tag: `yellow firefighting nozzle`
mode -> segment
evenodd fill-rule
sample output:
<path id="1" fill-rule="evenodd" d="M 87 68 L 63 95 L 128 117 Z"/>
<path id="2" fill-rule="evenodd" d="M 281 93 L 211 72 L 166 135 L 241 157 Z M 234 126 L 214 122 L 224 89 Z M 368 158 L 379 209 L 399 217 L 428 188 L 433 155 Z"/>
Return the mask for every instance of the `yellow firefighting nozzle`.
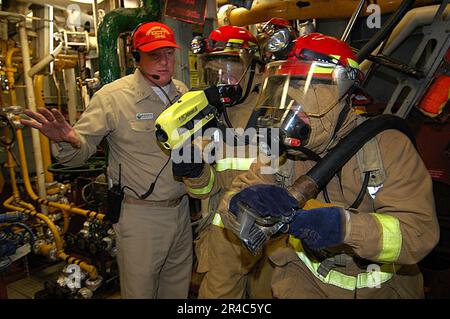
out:
<path id="1" fill-rule="evenodd" d="M 176 102 L 164 111 L 156 120 L 155 124 L 156 132 L 156 137 L 163 147 L 169 150 L 179 147 L 197 131 L 216 117 L 220 110 L 220 96 L 217 87 L 213 86 L 203 90 L 193 90 L 186 93 Z"/>

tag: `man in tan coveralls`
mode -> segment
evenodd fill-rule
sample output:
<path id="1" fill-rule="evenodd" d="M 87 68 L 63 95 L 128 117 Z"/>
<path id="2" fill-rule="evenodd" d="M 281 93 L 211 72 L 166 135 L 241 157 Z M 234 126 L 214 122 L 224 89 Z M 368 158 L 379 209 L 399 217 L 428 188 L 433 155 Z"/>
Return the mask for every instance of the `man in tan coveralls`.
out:
<path id="1" fill-rule="evenodd" d="M 119 165 L 121 165 L 121 181 L 125 192 L 119 222 L 113 226 L 116 232 L 118 253 L 117 258 L 120 272 L 121 294 L 123 298 L 186 298 L 190 286 L 192 262 L 192 239 L 188 201 L 183 183 L 174 180 L 169 155 L 162 151 L 155 137 L 154 121 L 165 108 L 179 98 L 187 89 L 183 83 L 172 79 L 175 63 L 175 49 L 180 47 L 176 44 L 172 29 L 159 22 L 150 22 L 139 25 L 133 34 L 134 54 L 138 67 L 134 73 L 106 85 L 95 94 L 89 106 L 72 128 L 57 110 L 40 109 L 38 114 L 28 111 L 24 112 L 34 120 L 22 120 L 23 124 L 36 128 L 55 142 L 58 149 L 56 156 L 60 163 L 68 165 L 80 165 L 96 152 L 97 146 L 105 136 L 109 146 L 108 173 L 114 184 L 119 181 Z M 153 193 L 144 198 L 141 194 L 146 194 L 152 182 L 156 183 Z"/>
<path id="2" fill-rule="evenodd" d="M 326 206 L 306 210 L 299 206 L 294 188 L 275 187 L 275 176 L 263 173 L 261 163 L 254 163 L 248 172 L 237 177 L 233 182 L 230 195 L 225 196 L 219 207 L 223 223 L 231 229 L 240 228 L 238 216 L 243 212 L 241 204 L 247 205 L 258 217 L 284 217 L 288 225 L 285 229 L 291 236 L 290 242 L 292 247 L 279 250 L 269 257 L 275 266 L 272 284 L 273 295 L 278 298 L 423 298 L 423 278 L 416 264 L 430 252 L 439 240 L 439 229 L 436 216 L 430 176 L 410 140 L 397 130 L 384 130 L 371 140 L 343 166 L 341 170 L 326 186 L 328 196 L 322 191 L 317 198 L 324 202 L 328 197 L 331 203 Z M 286 61 L 269 63 L 266 68 L 267 91 L 261 93 L 262 97 L 256 110 L 261 126 L 279 127 L 282 141 L 292 155 L 298 155 L 302 147 L 322 157 L 342 139 L 352 131 L 362 119 L 350 110 L 347 96 L 358 77 L 358 66 L 355 55 L 347 44 L 337 39 L 320 34 L 314 33 L 297 39 L 292 56 Z M 291 184 L 316 164 L 309 159 L 292 161 Z M 361 192 L 361 201 L 355 200 Z M 369 184 L 363 183 L 367 175 Z"/>

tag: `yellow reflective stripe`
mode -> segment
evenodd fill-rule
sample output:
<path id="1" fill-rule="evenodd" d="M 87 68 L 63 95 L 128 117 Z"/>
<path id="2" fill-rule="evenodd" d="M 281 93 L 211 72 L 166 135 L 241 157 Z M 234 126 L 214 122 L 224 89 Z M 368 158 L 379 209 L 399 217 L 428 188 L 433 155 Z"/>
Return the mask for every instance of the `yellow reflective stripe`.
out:
<path id="1" fill-rule="evenodd" d="M 347 58 L 347 63 L 348 63 L 350 67 L 359 69 L 359 65 L 358 62 L 350 58 Z M 329 55 L 332 57 L 339 60 L 340 56 L 341 55 Z"/>
<path id="2" fill-rule="evenodd" d="M 402 238 L 399 219 L 390 215 L 371 213 L 378 220 L 381 225 L 382 236 L 381 237 L 381 251 L 377 259 L 381 262 L 392 262 L 397 260 L 399 256 L 401 250 L 402 244 Z"/>
<path id="3" fill-rule="evenodd" d="M 256 158 L 226 158 L 216 161 L 215 171 L 219 172 L 227 170 L 248 170 Z"/>
<path id="4" fill-rule="evenodd" d="M 241 44 L 245 41 L 242 39 L 229 39 L 228 42 L 232 43 L 236 43 Z"/>
<path id="5" fill-rule="evenodd" d="M 377 270 L 375 266 L 370 272 L 365 272 L 361 273 L 356 276 L 352 276 L 346 275 L 334 270 L 330 270 L 326 277 L 324 277 L 318 273 L 318 269 L 320 266 L 320 262 L 310 260 L 306 254 L 305 254 L 300 240 L 290 235 L 289 242 L 295 250 L 298 257 L 313 274 L 317 278 L 324 283 L 329 284 L 348 290 L 352 291 L 356 289 L 379 287 L 382 283 L 386 282 L 392 278 L 395 271 L 395 265 L 383 265 Z"/>
<path id="6" fill-rule="evenodd" d="M 217 227 L 224 228 L 224 225 L 222 221 L 219 213 L 216 213 L 214 216 L 213 220 L 212 221 L 212 225 L 219 226 Z"/>
<path id="7" fill-rule="evenodd" d="M 214 171 L 210 166 L 210 176 L 209 180 L 208 185 L 202 188 L 195 188 L 187 187 L 187 191 L 192 194 L 197 195 L 201 195 L 208 194 L 212 189 L 214 184 L 215 176 Z"/>
<path id="8" fill-rule="evenodd" d="M 359 69 L 359 65 L 357 61 L 353 60 L 354 59 L 347 58 L 348 63 L 352 68 L 356 68 Z"/>
<path id="9" fill-rule="evenodd" d="M 328 67 L 315 66 L 313 63 L 311 66 L 311 70 L 310 72 L 317 74 L 332 74 L 334 70 L 334 68 Z"/>

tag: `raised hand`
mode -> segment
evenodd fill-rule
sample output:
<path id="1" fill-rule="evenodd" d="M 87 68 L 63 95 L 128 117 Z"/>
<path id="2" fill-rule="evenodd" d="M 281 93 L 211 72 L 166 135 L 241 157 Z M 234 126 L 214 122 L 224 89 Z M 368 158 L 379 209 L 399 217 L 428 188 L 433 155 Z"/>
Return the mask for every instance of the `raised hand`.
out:
<path id="1" fill-rule="evenodd" d="M 37 113 L 30 110 L 24 110 L 24 113 L 32 119 L 32 120 L 21 119 L 21 123 L 26 126 L 32 127 L 37 129 L 51 140 L 56 142 L 60 142 L 64 141 L 69 143 L 78 148 L 80 144 L 80 140 L 75 131 L 70 124 L 66 121 L 61 113 L 57 109 L 53 109 L 49 110 L 45 108 L 39 108 Z"/>

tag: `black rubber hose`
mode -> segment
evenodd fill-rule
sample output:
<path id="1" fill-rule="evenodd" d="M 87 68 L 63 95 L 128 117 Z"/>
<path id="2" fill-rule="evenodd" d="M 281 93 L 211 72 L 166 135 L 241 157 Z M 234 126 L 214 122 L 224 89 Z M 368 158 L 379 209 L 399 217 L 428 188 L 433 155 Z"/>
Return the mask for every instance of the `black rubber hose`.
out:
<path id="1" fill-rule="evenodd" d="M 365 44 L 357 54 L 359 64 L 360 63 L 369 57 L 369 56 L 378 45 L 383 42 L 386 38 L 392 31 L 398 23 L 404 16 L 416 1 L 412 0 L 404 0 L 396 11 L 376 34 L 371 38 L 369 42 Z"/>
<path id="2" fill-rule="evenodd" d="M 390 129 L 395 129 L 400 131 L 406 135 L 415 146 L 415 138 L 406 120 L 394 115 L 385 114 L 367 120 L 357 127 L 348 135 L 340 141 L 338 145 L 334 148 L 316 165 L 306 174 L 308 176 L 315 182 L 319 189 L 322 189 L 337 172 L 342 167 L 353 157 L 364 144 L 373 138 L 382 131 Z"/>

